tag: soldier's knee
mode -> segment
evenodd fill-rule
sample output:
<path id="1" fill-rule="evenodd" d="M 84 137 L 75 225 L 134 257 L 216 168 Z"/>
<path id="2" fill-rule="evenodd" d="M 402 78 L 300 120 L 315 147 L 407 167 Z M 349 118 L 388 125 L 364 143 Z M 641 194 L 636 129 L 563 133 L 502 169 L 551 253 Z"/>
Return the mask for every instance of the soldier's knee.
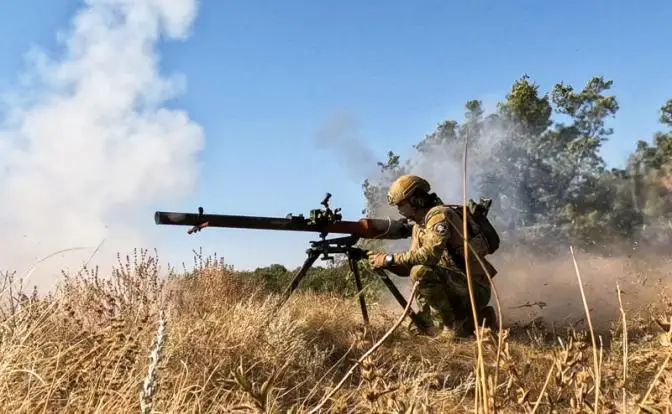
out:
<path id="1" fill-rule="evenodd" d="M 434 271 L 431 267 L 424 265 L 416 265 L 412 267 L 410 271 L 410 275 L 411 279 L 415 282 L 425 279 L 426 281 L 426 276 L 430 274 Z"/>

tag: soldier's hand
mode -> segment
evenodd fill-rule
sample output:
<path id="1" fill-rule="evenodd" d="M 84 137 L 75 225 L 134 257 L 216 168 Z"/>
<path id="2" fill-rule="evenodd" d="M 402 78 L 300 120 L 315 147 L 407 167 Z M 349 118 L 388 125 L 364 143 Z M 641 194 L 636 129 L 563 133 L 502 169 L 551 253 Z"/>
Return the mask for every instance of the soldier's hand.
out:
<path id="1" fill-rule="evenodd" d="M 384 267 L 385 263 L 385 254 L 376 252 L 369 251 L 367 254 L 368 258 L 368 260 L 373 269 L 379 269 Z"/>

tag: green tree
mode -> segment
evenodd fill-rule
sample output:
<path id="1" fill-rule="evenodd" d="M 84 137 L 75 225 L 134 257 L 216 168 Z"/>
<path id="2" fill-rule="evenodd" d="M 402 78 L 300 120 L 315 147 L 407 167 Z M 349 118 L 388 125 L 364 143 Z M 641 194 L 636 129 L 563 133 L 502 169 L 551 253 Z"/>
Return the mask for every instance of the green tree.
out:
<path id="1" fill-rule="evenodd" d="M 588 241 L 590 233 L 611 220 L 623 220 L 622 215 L 607 216 L 604 206 L 617 198 L 621 204 L 633 198 L 623 199 L 622 191 L 601 191 L 604 182 L 613 182 L 613 177 L 605 169 L 598 150 L 613 132 L 605 126 L 607 118 L 615 115 L 619 108 L 615 97 L 607 94 L 613 82 L 600 77 L 592 77 L 580 91 L 562 82 L 555 85 L 550 94 L 541 95 L 537 85 L 525 74 L 513 84 L 504 101 L 499 103 L 496 112 L 486 116 L 479 101 L 473 100 L 466 102 L 465 121 L 461 124 L 453 120 L 442 121 L 433 133 L 428 135 L 414 147 L 420 155 L 431 153 L 452 161 L 459 161 L 463 154 L 453 149 L 466 143 L 477 150 L 484 141 L 497 134 L 497 145 L 489 163 L 481 165 L 475 176 L 479 191 L 498 200 L 492 208 L 500 229 L 513 231 L 522 227 L 549 225 L 556 228 L 565 228 L 567 234 Z M 368 205 L 375 205 L 377 201 L 372 195 L 382 196 L 388 188 L 379 184 L 373 189 L 368 182 L 366 195 Z M 565 119 L 566 123 L 554 122 L 551 118 L 553 113 Z M 398 156 L 394 165 L 401 166 Z"/>
<path id="2" fill-rule="evenodd" d="M 643 214 L 647 223 L 652 224 L 660 222 L 666 225 L 672 214 L 672 131 L 655 133 L 653 139 L 653 146 L 642 140 L 638 141 L 635 151 L 630 155 L 626 169 L 631 181 L 631 190 L 635 208 Z M 672 98 L 660 108 L 660 122 L 668 127 L 672 127 Z"/>
<path id="3" fill-rule="evenodd" d="M 386 196 L 386 187 L 384 183 L 388 183 L 407 172 L 406 168 L 400 163 L 400 156 L 389 150 L 386 162 L 378 162 L 377 164 L 380 170 L 381 176 L 377 183 L 367 179 L 363 182 L 362 187 L 366 201 L 366 206 L 361 212 L 368 217 L 377 217 L 383 214 L 384 207 L 387 203 Z"/>

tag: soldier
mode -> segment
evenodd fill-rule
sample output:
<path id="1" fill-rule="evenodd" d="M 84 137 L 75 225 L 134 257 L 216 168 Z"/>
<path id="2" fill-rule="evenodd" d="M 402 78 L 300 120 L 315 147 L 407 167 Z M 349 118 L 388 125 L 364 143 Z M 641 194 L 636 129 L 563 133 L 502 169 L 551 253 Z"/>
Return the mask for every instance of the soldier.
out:
<path id="1" fill-rule="evenodd" d="M 401 215 L 414 222 L 410 249 L 406 252 L 390 254 L 369 251 L 369 261 L 374 269 L 380 268 L 388 270 L 400 276 L 410 276 L 413 281 L 419 281 L 417 300 L 421 315 L 431 324 L 431 310 L 435 311 L 440 317 L 444 329 L 454 330 L 456 336 L 461 337 L 473 335 L 474 327 L 464 263 L 464 247 L 462 233 L 463 226 L 461 216 L 453 207 L 445 205 L 435 193 L 430 193 L 430 184 L 423 178 L 411 175 L 403 175 L 390 186 L 387 197 L 390 204 L 397 207 Z M 472 286 L 477 308 L 478 319 L 482 324 L 484 317 L 487 326 L 494 330 L 496 316 L 493 308 L 487 305 L 491 297 L 491 287 L 486 274 L 475 255 L 470 251 L 470 272 L 472 276 Z M 478 253 L 492 278 L 496 273 L 496 269 L 482 256 L 495 250 L 488 246 L 488 240 L 483 233 L 477 231 L 477 235 L 469 237 L 469 242 Z M 474 226 L 473 219 L 467 224 Z"/>

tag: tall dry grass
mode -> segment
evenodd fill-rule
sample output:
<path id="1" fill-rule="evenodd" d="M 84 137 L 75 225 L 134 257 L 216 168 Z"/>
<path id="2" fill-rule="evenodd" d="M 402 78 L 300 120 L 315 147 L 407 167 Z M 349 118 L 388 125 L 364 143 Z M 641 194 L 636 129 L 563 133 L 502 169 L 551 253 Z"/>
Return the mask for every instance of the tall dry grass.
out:
<path id="1" fill-rule="evenodd" d="M 25 294 L 12 275 L 5 275 L 0 328 L 0 412 L 22 413 L 61 412 L 150 413 L 235 412 L 308 412 L 333 393 L 319 412 L 434 413 L 483 411 L 482 396 L 475 402 L 477 348 L 474 341 L 457 341 L 447 336 L 428 337 L 411 334 L 405 322 L 353 370 L 336 392 L 332 392 L 353 366 L 393 326 L 401 311 L 392 312 L 382 303 L 370 305 L 371 326 L 363 330 L 356 299 L 346 300 L 333 295 L 296 292 L 282 308 L 276 309 L 277 299 L 240 277 L 220 260 L 210 259 L 196 263 L 194 270 L 161 280 L 157 257 L 143 250 L 122 259 L 112 274 L 101 277 L 94 269 L 67 276 L 57 291 L 46 298 Z M 623 307 L 607 332 L 597 332 L 595 358 L 590 333 L 585 329 L 555 326 L 551 332 L 541 324 L 509 325 L 498 339 L 494 332 L 482 331 L 482 356 L 489 412 L 592 412 L 597 400 L 600 412 L 653 412 L 668 412 L 672 393 L 672 372 L 670 368 L 672 303 L 661 286 L 657 302 L 636 309 Z M 612 298 L 617 307 L 622 293 L 619 288 Z M 596 395 L 596 377 L 601 385 Z M 588 290 L 586 303 L 592 305 Z"/>

